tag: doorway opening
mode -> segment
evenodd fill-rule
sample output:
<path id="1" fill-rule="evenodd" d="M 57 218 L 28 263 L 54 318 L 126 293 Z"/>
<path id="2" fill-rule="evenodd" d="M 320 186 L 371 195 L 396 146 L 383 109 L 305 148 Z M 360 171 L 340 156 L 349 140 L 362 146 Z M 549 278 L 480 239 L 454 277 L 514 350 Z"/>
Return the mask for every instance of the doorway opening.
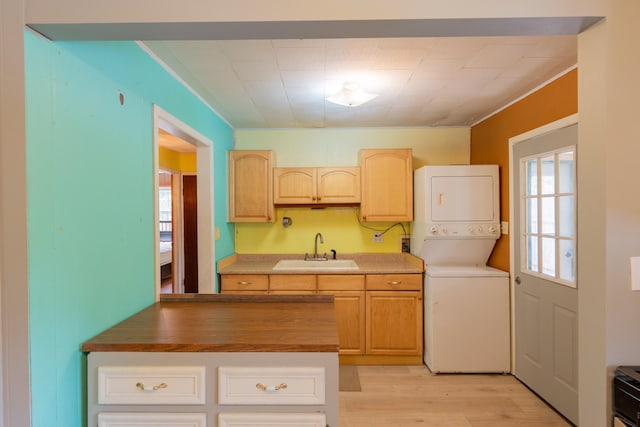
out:
<path id="1" fill-rule="evenodd" d="M 154 211 L 155 221 L 155 278 L 156 300 L 159 300 L 164 276 L 166 289 L 167 279 L 171 278 L 170 288 L 173 293 L 195 292 L 200 293 L 215 293 L 215 260 L 213 207 L 213 142 L 159 107 L 154 105 L 153 110 L 154 181 L 155 189 Z M 180 167 L 168 168 L 160 168 L 160 154 L 166 137 L 182 145 L 181 151 L 195 153 L 193 171 L 181 171 Z M 171 246 L 168 256 L 166 246 Z M 170 258 L 170 267 L 165 266 Z M 190 188 L 185 191 L 185 183 Z M 189 192 L 188 201 L 185 192 Z M 166 249 L 163 256 L 161 249 Z M 187 245 L 190 249 L 185 252 Z"/>
<path id="2" fill-rule="evenodd" d="M 174 212 L 177 212 L 174 206 L 175 199 L 172 194 L 172 172 L 168 170 L 160 170 L 158 173 L 159 189 L 158 194 L 158 216 L 159 238 L 159 256 L 161 288 L 161 293 L 174 293 L 178 292 L 177 286 L 180 282 L 178 273 L 179 269 L 177 258 L 174 254 L 174 250 L 177 246 L 174 240 L 177 240 L 177 235 L 174 231 Z"/>

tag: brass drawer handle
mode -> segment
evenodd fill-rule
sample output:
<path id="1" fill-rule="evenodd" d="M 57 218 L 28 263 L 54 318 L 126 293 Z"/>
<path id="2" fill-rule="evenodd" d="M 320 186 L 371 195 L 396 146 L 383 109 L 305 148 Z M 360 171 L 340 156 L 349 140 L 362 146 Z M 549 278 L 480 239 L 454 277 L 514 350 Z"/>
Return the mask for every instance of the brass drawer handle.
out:
<path id="1" fill-rule="evenodd" d="M 282 383 L 278 385 L 274 386 L 267 386 L 262 383 L 257 383 L 256 385 L 256 389 L 269 392 L 274 391 L 283 390 L 287 388 L 287 384 L 286 383 Z"/>
<path id="2" fill-rule="evenodd" d="M 403 282 L 395 280 L 397 281 L 388 281 L 387 284 L 392 285 L 399 285 Z"/>
<path id="3" fill-rule="evenodd" d="M 252 283 L 253 282 L 244 281 L 240 281 L 236 283 L 239 285 L 251 285 Z"/>
<path id="4" fill-rule="evenodd" d="M 145 386 L 143 383 L 139 382 L 136 385 L 136 387 L 144 391 L 148 391 L 148 392 L 152 391 L 156 391 L 160 389 L 164 389 L 168 387 L 167 383 L 163 383 L 153 386 Z"/>

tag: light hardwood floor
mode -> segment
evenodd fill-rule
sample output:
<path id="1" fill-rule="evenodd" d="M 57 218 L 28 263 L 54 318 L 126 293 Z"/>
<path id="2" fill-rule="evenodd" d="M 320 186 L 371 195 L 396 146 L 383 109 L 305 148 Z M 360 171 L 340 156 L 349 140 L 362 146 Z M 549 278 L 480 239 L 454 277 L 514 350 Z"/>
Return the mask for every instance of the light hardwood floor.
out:
<path id="1" fill-rule="evenodd" d="M 503 427 L 510 426 L 543 427 L 572 426 L 511 375 L 456 374 L 450 375 L 434 375 L 424 366 L 357 366 L 362 392 L 340 392 L 340 427 L 429 427 L 433 426 L 462 427 Z"/>

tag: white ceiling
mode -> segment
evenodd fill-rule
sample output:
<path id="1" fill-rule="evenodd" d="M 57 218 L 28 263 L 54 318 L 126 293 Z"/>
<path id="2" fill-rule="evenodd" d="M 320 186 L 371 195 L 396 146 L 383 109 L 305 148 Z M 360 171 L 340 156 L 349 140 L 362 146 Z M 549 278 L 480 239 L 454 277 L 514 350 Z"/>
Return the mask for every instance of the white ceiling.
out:
<path id="1" fill-rule="evenodd" d="M 577 61 L 577 39 L 575 35 L 547 36 L 456 37 L 237 40 L 179 41 L 154 41 L 144 42 L 150 51 L 192 88 L 216 111 L 235 128 L 316 128 L 361 127 L 452 126 L 470 126 L 575 65 Z M 339 90 L 344 81 L 358 81 L 367 91 L 379 94 L 373 101 L 358 107 L 344 107 L 330 103 L 324 99 Z"/>

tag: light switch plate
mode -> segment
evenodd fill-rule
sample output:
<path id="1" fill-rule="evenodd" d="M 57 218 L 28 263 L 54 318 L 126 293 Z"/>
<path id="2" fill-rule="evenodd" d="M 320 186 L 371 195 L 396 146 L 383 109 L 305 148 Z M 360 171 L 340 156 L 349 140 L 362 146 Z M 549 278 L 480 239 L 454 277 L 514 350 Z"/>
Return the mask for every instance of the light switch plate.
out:
<path id="1" fill-rule="evenodd" d="M 631 290 L 640 290 L 640 257 L 630 257 L 630 262 Z"/>

